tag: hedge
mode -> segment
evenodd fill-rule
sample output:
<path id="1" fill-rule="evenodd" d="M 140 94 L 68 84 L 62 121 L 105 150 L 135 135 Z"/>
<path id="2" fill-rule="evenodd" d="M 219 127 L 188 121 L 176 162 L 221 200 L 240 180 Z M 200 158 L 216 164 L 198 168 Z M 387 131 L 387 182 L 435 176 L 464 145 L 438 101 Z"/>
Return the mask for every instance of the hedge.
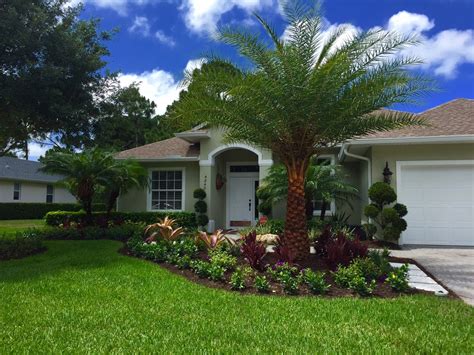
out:
<path id="1" fill-rule="evenodd" d="M 41 252 L 46 249 L 42 242 L 40 238 L 29 238 L 19 235 L 13 238 L 4 239 L 0 238 L 0 260 L 5 260 L 21 258 Z"/>
<path id="2" fill-rule="evenodd" d="M 81 210 L 81 206 L 76 203 L 0 203 L 0 220 L 36 219 L 42 219 L 49 211 L 77 211 Z M 93 209 L 97 211 L 101 211 L 105 210 L 105 204 L 94 204 Z"/>
<path id="3" fill-rule="evenodd" d="M 178 226 L 188 229 L 192 229 L 197 228 L 196 217 L 195 213 L 187 212 L 112 212 L 110 216 L 110 221 L 117 223 L 128 221 L 135 223 L 140 223 L 151 224 L 167 216 L 172 219 L 175 219 Z M 58 226 L 66 221 L 79 223 L 82 222 L 85 216 L 85 212 L 81 211 L 79 212 L 58 211 L 47 213 L 45 217 L 46 224 L 50 226 Z M 94 224 L 100 225 L 106 218 L 106 212 L 93 212 Z"/>
<path id="4" fill-rule="evenodd" d="M 105 228 L 94 226 L 79 228 L 68 228 L 48 227 L 31 229 L 23 233 L 25 237 L 40 240 L 90 240 L 107 239 L 121 241 L 125 242 L 134 235 L 143 235 L 143 226 L 136 224 L 121 224 L 123 225 L 112 226 Z"/>

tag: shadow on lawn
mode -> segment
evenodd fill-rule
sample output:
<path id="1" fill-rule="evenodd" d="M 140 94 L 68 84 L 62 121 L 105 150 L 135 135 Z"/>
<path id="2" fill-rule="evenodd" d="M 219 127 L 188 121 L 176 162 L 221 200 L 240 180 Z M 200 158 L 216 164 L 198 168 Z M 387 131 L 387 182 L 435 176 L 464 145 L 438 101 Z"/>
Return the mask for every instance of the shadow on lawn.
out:
<path id="1" fill-rule="evenodd" d="M 119 242 L 107 240 L 79 241 L 46 241 L 47 251 L 43 253 L 24 258 L 5 261 L 0 261 L 0 283 L 5 282 L 21 282 L 28 280 L 42 278 L 47 278 L 65 273 L 74 273 L 103 268 L 108 270 L 113 263 L 118 265 L 123 263 L 125 257 L 117 252 L 124 245 Z"/>

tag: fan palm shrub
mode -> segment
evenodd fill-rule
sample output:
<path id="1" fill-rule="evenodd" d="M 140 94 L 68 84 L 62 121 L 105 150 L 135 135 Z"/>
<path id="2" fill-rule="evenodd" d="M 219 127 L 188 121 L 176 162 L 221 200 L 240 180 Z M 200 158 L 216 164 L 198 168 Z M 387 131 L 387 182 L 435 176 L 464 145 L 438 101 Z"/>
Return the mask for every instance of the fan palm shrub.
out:
<path id="1" fill-rule="evenodd" d="M 358 189 L 349 183 L 345 182 L 346 176 L 342 170 L 341 166 L 335 165 L 318 164 L 314 159 L 308 167 L 305 178 L 305 197 L 306 215 L 309 220 L 313 217 L 313 201 L 322 201 L 320 220 L 324 220 L 326 210 L 333 199 L 337 204 L 346 203 L 350 205 L 351 200 L 358 196 Z M 287 168 L 282 164 L 273 164 L 258 190 L 257 195 L 264 197 L 264 204 L 272 205 L 287 198 L 288 188 Z"/>
<path id="2" fill-rule="evenodd" d="M 430 88 L 431 82 L 406 69 L 420 61 L 402 55 L 400 51 L 416 42 L 415 38 L 380 29 L 372 29 L 365 32 L 353 33 L 346 27 L 340 26 L 329 33 L 324 32 L 324 21 L 318 4 L 290 0 L 281 4 L 287 24 L 285 39 L 281 38 L 272 26 L 259 15 L 255 15 L 268 36 L 268 40 L 255 33 L 230 27 L 219 30 L 217 39 L 234 47 L 247 61 L 243 67 L 219 58 L 211 57 L 207 67 L 199 73 L 189 73 L 184 80 L 186 85 L 192 83 L 193 88 L 176 103 L 172 113 L 183 122 L 206 122 L 211 126 L 224 128 L 226 142 L 241 142 L 269 149 L 286 168 L 288 179 L 286 226 L 284 236 L 289 247 L 299 259 L 310 255 L 305 212 L 305 177 L 312 157 L 321 154 L 322 150 L 358 136 L 423 123 L 415 114 L 390 111 L 382 109 L 400 103 L 411 103 L 423 92 Z"/>

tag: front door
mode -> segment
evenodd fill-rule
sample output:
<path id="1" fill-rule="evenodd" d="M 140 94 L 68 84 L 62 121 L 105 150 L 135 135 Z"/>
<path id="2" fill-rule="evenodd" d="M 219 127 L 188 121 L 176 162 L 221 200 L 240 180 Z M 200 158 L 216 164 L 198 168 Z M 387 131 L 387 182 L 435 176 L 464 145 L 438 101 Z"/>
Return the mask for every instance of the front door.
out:
<path id="1" fill-rule="evenodd" d="M 255 191 L 258 180 L 258 175 L 245 173 L 241 174 L 238 173 L 234 174 L 230 173 L 229 179 L 227 187 L 229 191 L 227 195 L 228 200 L 227 203 L 227 228 L 237 228 L 251 226 L 255 222 L 256 208 L 256 204 Z"/>

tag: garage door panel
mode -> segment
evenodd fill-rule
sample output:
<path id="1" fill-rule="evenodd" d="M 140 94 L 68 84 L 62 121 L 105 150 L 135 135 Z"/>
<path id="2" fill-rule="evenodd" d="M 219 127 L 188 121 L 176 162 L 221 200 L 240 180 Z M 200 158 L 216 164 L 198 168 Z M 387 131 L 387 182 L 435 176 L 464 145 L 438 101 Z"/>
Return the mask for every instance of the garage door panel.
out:
<path id="1" fill-rule="evenodd" d="M 408 228 L 403 234 L 403 243 L 410 244 L 457 245 L 474 245 L 474 166 L 469 164 L 461 165 L 452 164 L 448 162 L 444 164 L 428 165 L 424 162 L 419 164 L 401 165 L 399 169 L 398 201 L 407 205 L 408 213 L 406 217 Z"/>

